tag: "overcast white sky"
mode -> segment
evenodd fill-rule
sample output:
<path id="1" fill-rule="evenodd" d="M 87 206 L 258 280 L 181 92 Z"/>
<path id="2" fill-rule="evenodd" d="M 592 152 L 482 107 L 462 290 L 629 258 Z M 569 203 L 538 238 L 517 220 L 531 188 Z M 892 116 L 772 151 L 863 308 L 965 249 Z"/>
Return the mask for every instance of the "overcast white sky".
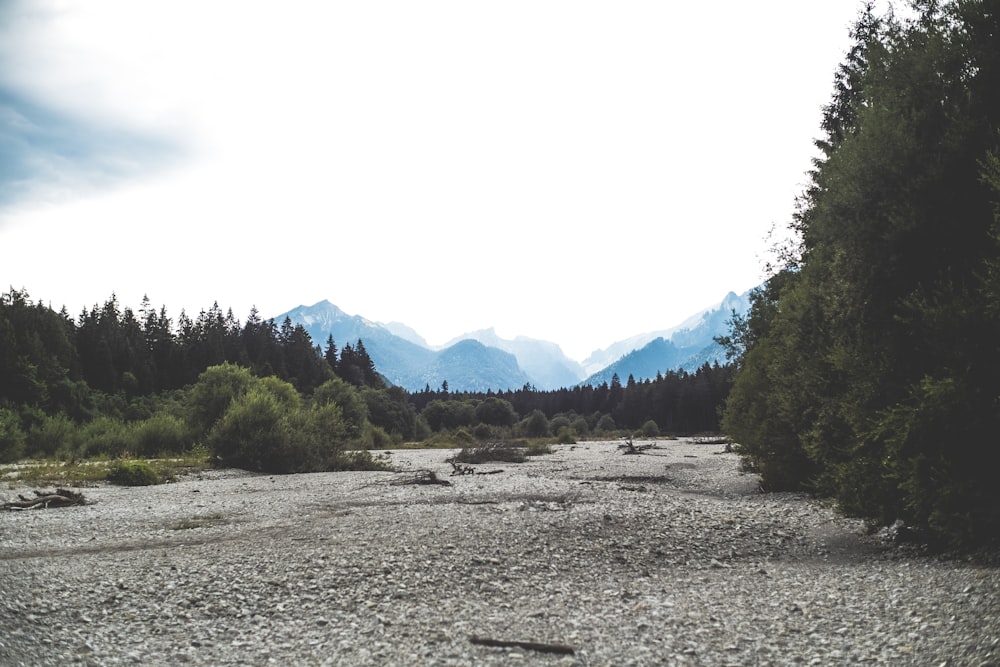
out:
<path id="1" fill-rule="evenodd" d="M 521 335 L 554 341 L 577 360 L 622 338 L 675 325 L 691 314 L 762 282 L 767 230 L 788 223 L 804 183 L 836 66 L 849 46 L 848 28 L 861 7 L 855 0 L 820 2 L 789 0 L 695 2 L 558 0 L 303 2 L 38 0 L 0 3 L 0 288 L 27 288 L 30 296 L 76 313 L 116 293 L 122 305 L 136 308 L 145 293 L 175 319 L 183 307 L 193 316 L 216 301 L 244 321 L 254 303 L 265 318 L 327 298 L 350 314 L 409 324 L 434 345 L 471 330 L 494 326 L 502 337 Z"/>

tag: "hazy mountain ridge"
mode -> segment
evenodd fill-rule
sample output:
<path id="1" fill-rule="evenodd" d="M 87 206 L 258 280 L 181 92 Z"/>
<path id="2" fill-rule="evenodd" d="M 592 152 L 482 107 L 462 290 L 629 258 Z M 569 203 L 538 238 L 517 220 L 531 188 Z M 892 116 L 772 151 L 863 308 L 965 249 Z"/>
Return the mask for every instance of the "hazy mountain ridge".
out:
<path id="1" fill-rule="evenodd" d="M 750 290 L 741 295 L 730 292 L 717 307 L 708 309 L 688 319 L 681 325 L 670 330 L 670 337 L 659 336 L 632 350 L 587 378 L 585 384 L 599 384 L 610 381 L 616 373 L 623 383 L 630 374 L 637 380 L 654 378 L 658 373 L 671 370 L 693 371 L 704 364 L 725 363 L 725 350 L 714 341 L 714 337 L 729 333 L 728 323 L 732 318 L 734 310 L 738 315 L 747 314 L 750 305 L 749 298 Z M 629 340 L 643 339 L 641 335 Z"/>
<path id="2" fill-rule="evenodd" d="M 338 349 L 361 340 L 380 373 L 389 381 L 410 391 L 419 391 L 428 386 L 437 390 L 445 380 L 452 391 L 477 391 L 514 389 L 530 384 L 541 390 L 550 390 L 584 383 L 601 384 L 617 373 L 622 381 L 630 374 L 639 379 L 655 377 L 656 373 L 679 369 L 693 370 L 704 363 L 724 362 L 724 351 L 713 341 L 714 337 L 728 332 L 727 323 L 734 311 L 743 315 L 749 307 L 749 291 L 740 296 L 730 292 L 718 306 L 701 311 L 669 329 L 637 335 L 592 353 L 582 365 L 567 357 L 557 343 L 518 336 L 512 340 L 502 338 L 491 328 L 463 334 L 435 350 L 413 328 L 398 322 L 383 324 L 345 312 L 326 299 L 308 307 L 301 305 L 274 318 L 279 324 L 287 316 L 295 323 L 302 324 L 315 343 L 324 347 L 331 334 Z M 587 370 L 600 363 L 605 364 L 592 372 Z"/>
<path id="3" fill-rule="evenodd" d="M 476 340 L 484 345 L 502 350 L 513 355 L 534 386 L 539 389 L 548 390 L 575 385 L 586 375 L 582 365 L 566 356 L 558 344 L 519 335 L 512 340 L 500 338 L 492 327 L 462 335 L 446 343 L 445 347 L 453 345 L 462 340 Z"/>

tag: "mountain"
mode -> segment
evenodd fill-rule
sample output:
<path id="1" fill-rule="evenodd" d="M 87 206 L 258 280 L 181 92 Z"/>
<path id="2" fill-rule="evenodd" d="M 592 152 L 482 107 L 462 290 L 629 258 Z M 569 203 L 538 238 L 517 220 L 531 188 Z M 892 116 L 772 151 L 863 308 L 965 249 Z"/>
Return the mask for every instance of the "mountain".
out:
<path id="1" fill-rule="evenodd" d="M 484 392 L 490 389 L 514 389 L 522 387 L 529 382 L 529 378 L 519 366 L 516 358 L 508 352 L 487 346 L 476 340 L 465 339 L 447 347 L 437 353 L 436 359 L 430 370 L 430 377 L 447 379 L 450 390 Z M 442 383 L 438 383 L 430 385 L 435 388 Z"/>
<path id="2" fill-rule="evenodd" d="M 734 311 L 741 316 L 749 311 L 749 290 L 740 296 L 730 291 L 719 305 L 705 310 L 691 317 L 672 329 L 641 335 L 616 343 L 605 350 L 593 353 L 584 364 L 589 367 L 605 357 L 611 350 L 619 351 L 630 345 L 639 344 L 588 377 L 583 383 L 597 385 L 610 381 L 615 373 L 623 383 L 630 374 L 637 380 L 655 377 L 657 373 L 674 370 L 693 371 L 705 363 L 725 363 L 725 350 L 714 341 L 714 337 L 726 334 L 729 330 L 728 323 Z"/>
<path id="3" fill-rule="evenodd" d="M 689 317 L 679 324 L 667 329 L 640 334 L 614 343 L 607 348 L 595 351 L 582 362 L 586 372 L 590 375 L 602 370 L 631 352 L 640 349 L 658 338 L 671 341 L 676 334 L 687 335 L 690 341 L 690 335 L 682 332 L 695 332 L 706 346 L 712 343 L 712 336 L 721 335 L 728 332 L 727 322 L 731 317 L 732 309 L 741 314 L 746 313 L 749 307 L 749 290 L 741 295 L 729 292 L 720 304 L 709 307 Z M 715 330 L 711 336 L 704 336 L 705 329 Z M 688 342 L 681 345 L 689 346 Z"/>
<path id="4" fill-rule="evenodd" d="M 531 381 L 512 354 L 472 341 L 463 341 L 439 350 L 432 350 L 414 330 L 398 322 L 386 325 L 348 314 L 325 299 L 311 306 L 303 305 L 273 318 L 278 324 L 287 317 L 297 324 L 302 324 L 315 343 L 324 347 L 330 334 L 339 350 L 347 343 L 354 345 L 360 338 L 379 372 L 391 383 L 411 391 L 421 391 L 427 386 L 437 389 L 446 380 L 451 391 L 479 391 L 520 388 Z"/>
<path id="5" fill-rule="evenodd" d="M 542 390 L 550 390 L 574 386 L 586 376 L 583 366 L 565 355 L 559 345 L 551 342 L 519 336 L 512 340 L 504 339 L 497 335 L 493 327 L 465 334 L 454 339 L 445 345 L 452 345 L 462 340 L 475 340 L 488 347 L 496 348 L 514 355 L 518 364 L 536 388 Z"/>
<path id="6" fill-rule="evenodd" d="M 516 389 L 530 383 L 541 391 L 574 386 L 581 383 L 596 384 L 610 381 L 615 372 L 623 382 L 631 373 L 637 380 L 656 377 L 657 372 L 682 369 L 691 371 L 705 363 L 724 362 L 724 352 L 712 338 L 729 332 L 727 323 L 734 311 L 744 315 L 749 307 L 749 291 L 740 296 L 730 292 L 721 303 L 691 316 L 675 327 L 634 336 L 592 353 L 582 365 L 568 358 L 556 343 L 519 336 L 512 340 L 503 339 L 491 328 L 465 334 L 434 350 L 415 330 L 399 322 L 384 324 L 346 313 L 327 300 L 308 306 L 301 306 L 273 318 L 280 323 L 286 317 L 303 326 L 316 344 L 324 347 L 330 334 L 338 348 L 361 340 L 379 372 L 390 382 L 411 391 L 420 391 L 429 386 L 436 389 L 446 380 L 451 391 L 475 391 Z"/>

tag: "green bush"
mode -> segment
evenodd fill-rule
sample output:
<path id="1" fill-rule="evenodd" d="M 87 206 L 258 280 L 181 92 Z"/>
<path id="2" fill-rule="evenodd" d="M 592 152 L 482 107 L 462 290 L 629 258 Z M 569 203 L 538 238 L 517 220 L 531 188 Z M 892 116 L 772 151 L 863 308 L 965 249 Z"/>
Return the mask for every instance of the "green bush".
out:
<path id="1" fill-rule="evenodd" d="M 23 458 L 25 451 L 25 445 L 26 437 L 20 427 L 20 421 L 17 413 L 9 409 L 0 408 L 0 462 L 13 462 Z"/>
<path id="2" fill-rule="evenodd" d="M 660 436 L 660 429 L 654 420 L 647 420 L 642 426 L 640 432 L 643 437 L 654 438 Z"/>
<path id="3" fill-rule="evenodd" d="M 188 407 L 191 425 L 196 430 L 196 436 L 209 431 L 218 419 L 220 419 L 234 399 L 244 394 L 258 381 L 248 369 L 235 365 L 226 363 L 206 369 L 187 393 L 185 401 Z"/>
<path id="4" fill-rule="evenodd" d="M 209 432 L 207 442 L 216 457 L 225 465 L 260 471 L 274 472 L 283 457 L 283 447 L 289 436 L 284 430 L 283 411 L 275 394 L 257 386 L 231 403 Z"/>
<path id="5" fill-rule="evenodd" d="M 73 441 L 78 428 L 69 418 L 62 414 L 46 416 L 39 422 L 33 425 L 27 436 L 26 454 L 31 457 L 53 457 L 61 453 L 69 453 L 73 448 Z"/>
<path id="6" fill-rule="evenodd" d="M 160 477 L 146 461 L 130 460 L 120 460 L 114 462 L 108 469 L 107 478 L 109 482 L 125 486 L 147 486 L 161 483 Z"/>
<path id="7" fill-rule="evenodd" d="M 613 418 L 609 415 L 606 414 L 601 416 L 595 427 L 597 433 L 606 435 L 614 432 L 618 428 Z"/>
<path id="8" fill-rule="evenodd" d="M 463 463 L 507 462 L 516 463 L 524 462 L 526 457 L 524 448 L 512 446 L 503 442 L 488 442 L 470 446 L 463 446 L 450 460 Z"/>
<path id="9" fill-rule="evenodd" d="M 176 455 L 180 454 L 187 450 L 190 444 L 189 430 L 186 424 L 178 418 L 167 414 L 156 414 L 134 425 L 133 430 L 134 446 L 132 453 L 138 456 L 152 457 L 165 454 Z"/>
<path id="10" fill-rule="evenodd" d="M 577 442 L 577 438 L 576 434 L 570 426 L 563 426 L 558 429 L 556 436 L 556 439 L 559 444 L 574 444 Z"/>
<path id="11" fill-rule="evenodd" d="M 86 458 L 105 456 L 109 458 L 119 458 L 132 451 L 135 443 L 132 430 L 129 425 L 119 419 L 108 417 L 99 417 L 84 425 L 77 433 L 75 447 L 75 453 Z"/>

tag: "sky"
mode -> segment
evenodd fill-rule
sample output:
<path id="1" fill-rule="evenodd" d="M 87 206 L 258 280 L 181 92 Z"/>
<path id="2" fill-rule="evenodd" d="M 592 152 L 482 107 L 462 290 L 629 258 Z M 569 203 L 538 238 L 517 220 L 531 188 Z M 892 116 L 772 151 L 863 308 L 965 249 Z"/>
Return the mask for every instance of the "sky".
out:
<path id="1" fill-rule="evenodd" d="M 503 338 L 522 336 L 552 341 L 577 360 L 633 335 L 673 327 L 692 314 L 763 282 L 772 227 L 782 236 L 807 180 L 823 106 L 830 98 L 834 72 L 850 45 L 849 32 L 860 2 L 783 0 L 695 2 L 563 0 L 306 2 L 79 0 L 0 1 L 0 289 L 25 289 L 31 298 L 76 314 L 111 297 L 136 311 L 144 295 L 175 319 L 183 309 L 192 317 L 215 302 L 244 322 L 253 305 L 266 318 L 327 299 L 352 315 L 407 324 L 433 345 L 490 326 Z"/>

